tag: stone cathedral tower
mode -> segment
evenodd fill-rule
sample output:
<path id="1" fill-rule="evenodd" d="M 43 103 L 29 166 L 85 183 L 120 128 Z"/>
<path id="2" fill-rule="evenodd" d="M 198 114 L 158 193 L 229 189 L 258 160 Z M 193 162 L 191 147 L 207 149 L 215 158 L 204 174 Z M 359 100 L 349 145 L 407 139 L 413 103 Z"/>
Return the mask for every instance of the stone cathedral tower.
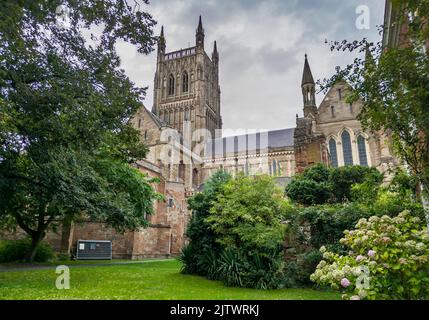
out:
<path id="1" fill-rule="evenodd" d="M 205 135 L 205 140 L 217 137 L 222 126 L 220 107 L 219 62 L 219 56 L 215 40 L 211 59 L 204 50 L 204 39 L 205 35 L 200 16 L 196 34 L 196 42 L 195 46 L 171 52 L 166 52 L 166 42 L 164 34 L 164 28 L 162 28 L 158 43 L 157 62 L 154 84 L 154 102 L 152 112 L 170 126 L 175 129 L 186 139 L 190 139 L 195 131 L 199 129 L 207 129 L 210 134 Z"/>

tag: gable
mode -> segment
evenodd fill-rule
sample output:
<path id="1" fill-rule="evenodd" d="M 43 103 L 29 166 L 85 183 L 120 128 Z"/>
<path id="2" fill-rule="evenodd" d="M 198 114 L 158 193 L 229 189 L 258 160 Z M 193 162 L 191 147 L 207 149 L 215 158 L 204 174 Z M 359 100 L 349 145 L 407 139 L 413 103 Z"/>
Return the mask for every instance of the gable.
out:
<path id="1" fill-rule="evenodd" d="M 339 122 L 347 120 L 352 120 L 356 119 L 360 111 L 362 106 L 362 102 L 358 101 L 351 104 L 346 101 L 348 93 L 350 92 L 350 86 L 345 82 L 337 82 L 333 87 L 329 89 L 318 109 L 318 123 L 326 123 Z"/>
<path id="2" fill-rule="evenodd" d="M 152 145 L 157 144 L 160 138 L 161 133 L 161 129 L 163 125 L 160 119 L 159 119 L 153 114 L 143 106 L 142 106 L 131 120 L 133 127 L 140 131 L 140 136 L 142 140 L 148 145 Z"/>

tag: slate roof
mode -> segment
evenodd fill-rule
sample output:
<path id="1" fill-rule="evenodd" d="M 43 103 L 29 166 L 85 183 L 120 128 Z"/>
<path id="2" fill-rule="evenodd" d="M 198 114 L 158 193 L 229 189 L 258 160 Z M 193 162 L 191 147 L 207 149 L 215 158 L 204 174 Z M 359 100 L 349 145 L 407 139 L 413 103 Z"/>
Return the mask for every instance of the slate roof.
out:
<path id="1" fill-rule="evenodd" d="M 223 138 L 213 139 L 206 144 L 205 155 L 207 157 L 212 157 L 213 155 L 220 156 L 224 154 L 239 153 L 237 154 L 260 150 L 261 152 L 282 148 L 286 149 L 294 147 L 294 128 L 286 128 L 288 129 L 283 129 L 243 135 L 233 136 Z"/>
<path id="2" fill-rule="evenodd" d="M 154 113 L 150 111 L 148 111 L 149 114 L 157 125 L 159 126 L 157 127 L 164 127 L 169 125 Z"/>

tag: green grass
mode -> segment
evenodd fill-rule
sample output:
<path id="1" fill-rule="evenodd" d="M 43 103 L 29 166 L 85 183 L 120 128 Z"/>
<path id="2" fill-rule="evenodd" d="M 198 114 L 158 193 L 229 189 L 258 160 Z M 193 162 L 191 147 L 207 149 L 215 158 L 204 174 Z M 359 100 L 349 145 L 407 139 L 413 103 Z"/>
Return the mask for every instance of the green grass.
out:
<path id="1" fill-rule="evenodd" d="M 89 267 L 80 266 L 70 267 L 70 290 L 58 290 L 55 286 L 56 275 L 54 269 L 48 270 L 39 270 L 12 272 L 0 272 L 0 299 L 152 299 L 156 300 L 169 299 L 201 299 L 205 300 L 216 299 L 279 299 L 283 300 L 314 299 L 320 300 L 341 298 L 338 293 L 305 289 L 261 290 L 225 287 L 220 281 L 211 281 L 201 277 L 179 274 L 180 262 L 173 260 L 152 261 L 136 264 L 112 265 Z"/>
<path id="2" fill-rule="evenodd" d="M 146 258 L 137 260 L 123 259 L 101 260 L 57 260 L 45 262 L 38 262 L 26 263 L 23 261 L 14 262 L 0 263 L 0 270 L 3 268 L 7 268 L 9 269 L 14 268 L 18 269 L 25 268 L 50 266 L 67 265 L 67 266 L 80 265 L 109 264 L 125 263 L 129 264 L 134 263 L 138 263 L 142 261 L 159 260 L 155 258 Z"/>

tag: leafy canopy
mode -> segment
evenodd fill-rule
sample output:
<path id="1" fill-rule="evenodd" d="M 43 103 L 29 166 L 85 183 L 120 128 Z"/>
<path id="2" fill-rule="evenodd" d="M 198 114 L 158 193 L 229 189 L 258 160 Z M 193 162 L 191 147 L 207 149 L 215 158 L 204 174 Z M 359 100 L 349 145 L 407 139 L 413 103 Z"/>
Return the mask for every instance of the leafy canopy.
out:
<path id="1" fill-rule="evenodd" d="M 313 205 L 329 203 L 337 203 L 354 200 L 353 186 L 357 184 L 365 185 L 366 189 L 369 193 L 376 189 L 382 182 L 383 176 L 377 169 L 360 166 L 348 166 L 337 168 L 328 168 L 322 164 L 317 164 L 306 169 L 302 174 L 295 176 L 293 180 L 286 186 L 286 195 L 297 203 L 305 205 Z"/>
<path id="2" fill-rule="evenodd" d="M 245 251 L 250 252 L 268 253 L 270 251 L 276 251 L 283 240 L 285 231 L 285 227 L 281 222 L 284 215 L 289 206 L 288 202 L 284 199 L 282 189 L 277 186 L 272 178 L 264 175 L 252 177 L 247 177 L 239 174 L 236 178 L 228 182 L 224 187 L 222 192 L 214 203 L 210 211 L 212 214 L 205 219 L 211 226 L 217 237 L 217 241 L 225 247 L 230 248 L 239 248 Z"/>
<path id="3" fill-rule="evenodd" d="M 117 41 L 125 41 L 135 45 L 137 50 L 144 54 L 151 52 L 155 40 L 152 29 L 155 23 L 150 15 L 140 10 L 138 1 L 133 8 L 125 0 L 63 1 L 24 0 L 20 1 L 5 0 L 0 3 L 0 221 L 20 225 L 33 239 L 34 246 L 42 239 L 48 227 L 53 223 L 72 219 L 81 213 L 103 220 L 120 231 L 139 228 L 147 224 L 145 215 L 152 213 L 152 201 L 158 197 L 151 186 L 153 181 L 129 165 L 144 157 L 148 149 L 140 142 L 138 132 L 129 125 L 129 120 L 142 105 L 145 89 L 136 87 L 128 78 L 120 67 L 120 60 L 115 49 Z M 57 13 L 61 4 L 69 23 L 62 24 Z"/>

